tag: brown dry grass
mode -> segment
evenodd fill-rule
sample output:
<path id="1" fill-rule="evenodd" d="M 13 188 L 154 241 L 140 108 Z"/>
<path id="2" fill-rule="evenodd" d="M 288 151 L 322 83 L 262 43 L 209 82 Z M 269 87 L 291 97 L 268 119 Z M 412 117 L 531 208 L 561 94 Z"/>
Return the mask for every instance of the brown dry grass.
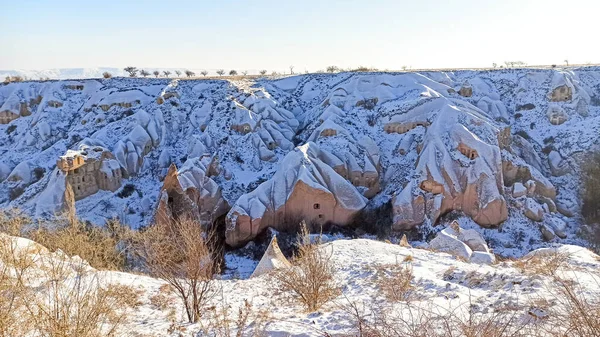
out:
<path id="1" fill-rule="evenodd" d="M 386 298 L 392 301 L 408 301 L 412 299 L 415 293 L 414 278 L 412 262 L 412 256 L 408 255 L 403 262 L 389 265 L 382 265 L 376 267 L 375 283 L 378 288 Z"/>
<path id="2" fill-rule="evenodd" d="M 77 219 L 71 219 L 66 216 L 59 216 L 49 222 L 40 222 L 37 229 L 30 231 L 26 233 L 28 237 L 46 247 L 52 251 L 60 250 L 70 256 L 78 256 L 85 260 L 92 266 L 99 269 L 122 270 L 125 268 L 126 258 L 126 250 L 118 247 L 120 242 L 129 235 L 134 235 L 131 230 L 115 221 L 108 222 L 107 227 L 101 227 L 92 225 L 88 225 Z"/>
<path id="3" fill-rule="evenodd" d="M 207 319 L 200 330 L 202 335 L 220 337 L 258 337 L 267 336 L 265 329 L 270 317 L 267 311 L 263 310 L 256 310 L 250 301 L 244 299 L 244 304 L 238 308 L 237 315 L 232 316 L 231 309 L 223 298 L 219 304 L 208 309 Z"/>
<path id="4" fill-rule="evenodd" d="M 63 254 L 50 255 L 41 247 L 34 245 L 27 248 L 19 247 L 13 239 L 5 236 L 0 238 L 0 336 L 26 336 L 30 335 L 56 337 L 79 336 L 83 337 L 114 336 L 124 319 L 127 307 L 140 301 L 136 299 L 137 293 L 125 286 L 103 285 L 94 270 L 89 268 L 78 259 L 73 259 Z"/>
<path id="5" fill-rule="evenodd" d="M 12 236 L 21 236 L 23 229 L 27 224 L 31 223 L 31 220 L 28 216 L 18 209 L 12 209 L 0 210 L 0 233 L 5 233 Z"/>
<path id="6" fill-rule="evenodd" d="M 553 277 L 559 269 L 567 267 L 570 254 L 557 252 L 550 252 L 546 254 L 535 254 L 531 256 L 522 258 L 514 261 L 514 266 L 524 274 L 531 275 L 541 275 Z"/>

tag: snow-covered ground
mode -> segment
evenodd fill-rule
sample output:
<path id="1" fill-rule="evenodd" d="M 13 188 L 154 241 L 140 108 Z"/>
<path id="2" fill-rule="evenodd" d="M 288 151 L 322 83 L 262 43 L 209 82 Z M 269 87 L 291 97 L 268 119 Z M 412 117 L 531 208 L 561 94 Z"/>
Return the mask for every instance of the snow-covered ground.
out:
<path id="1" fill-rule="evenodd" d="M 247 279 L 247 270 L 253 268 L 247 261 L 228 259 L 228 267 L 241 272 L 242 277 L 215 281 L 220 293 L 208 304 L 220 310 L 227 309 L 231 320 L 237 319 L 238 311 L 246 302 L 251 304 L 251 314 L 247 325 L 249 337 L 254 324 L 263 323 L 265 336 L 357 336 L 357 321 L 348 308 L 358 308 L 359 314 L 371 324 L 382 317 L 375 313 L 385 309 L 386 315 L 399 315 L 410 307 L 412 316 L 404 317 L 418 326 L 417 312 L 454 312 L 458 317 L 470 311 L 476 317 L 508 308 L 518 322 L 532 320 L 542 322 L 558 306 L 557 287 L 551 280 L 555 276 L 575 281 L 577 292 L 591 303 L 600 300 L 600 257 L 581 247 L 567 245 L 535 252 L 546 259 L 561 255 L 562 263 L 552 275 L 533 270 L 533 265 L 523 268 L 514 261 L 506 261 L 491 265 L 480 265 L 465 262 L 447 254 L 365 239 L 350 240 L 338 240 L 320 245 L 323 256 L 330 256 L 337 285 L 341 288 L 341 294 L 316 312 L 307 313 L 297 302 L 290 301 L 289 294 L 281 291 L 271 274 Z M 118 284 L 130 287 L 137 295 L 137 305 L 128 311 L 126 319 L 121 326 L 121 336 L 177 336 L 183 331 L 184 335 L 205 336 L 201 331 L 210 327 L 211 308 L 197 324 L 186 324 L 183 310 L 177 298 L 164 290 L 166 282 L 143 275 L 109 271 L 96 271 L 87 266 L 91 274 L 97 276 L 103 286 Z M 396 265 L 411 265 L 414 276 L 410 301 L 392 301 L 380 288 L 381 280 L 388 281 L 386 272 Z M 42 248 L 34 249 L 29 248 L 30 254 L 50 259 L 58 259 L 62 255 L 50 254 Z M 25 239 L 13 239 L 22 250 L 33 244 Z M 74 260 L 74 264 L 86 264 L 80 260 Z"/>

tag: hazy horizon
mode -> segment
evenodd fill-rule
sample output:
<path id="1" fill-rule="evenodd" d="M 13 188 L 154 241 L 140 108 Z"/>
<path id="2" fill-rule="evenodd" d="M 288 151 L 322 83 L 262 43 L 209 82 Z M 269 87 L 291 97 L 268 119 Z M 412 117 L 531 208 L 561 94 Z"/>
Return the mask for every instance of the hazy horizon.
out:
<path id="1" fill-rule="evenodd" d="M 470 68 L 489 67 L 494 63 L 500 65 L 507 61 L 522 61 L 532 65 L 564 64 L 565 59 L 572 64 L 599 63 L 600 47 L 593 40 L 595 13 L 600 6 L 593 1 L 577 0 L 568 2 L 532 0 L 526 1 L 432 1 L 426 4 L 404 1 L 326 1 L 309 0 L 299 3 L 258 0 L 251 3 L 193 1 L 183 1 L 175 5 L 154 1 L 105 1 L 101 3 L 86 3 L 69 1 L 40 1 L 34 6 L 25 2 L 3 3 L 0 42 L 4 48 L 0 56 L 0 70 L 22 69 L 33 70 L 71 68 L 120 68 L 131 65 L 141 68 L 172 68 L 288 71 L 291 64 L 296 72 L 324 70 L 329 64 L 347 68 L 362 66 L 394 70 L 409 68 Z"/>

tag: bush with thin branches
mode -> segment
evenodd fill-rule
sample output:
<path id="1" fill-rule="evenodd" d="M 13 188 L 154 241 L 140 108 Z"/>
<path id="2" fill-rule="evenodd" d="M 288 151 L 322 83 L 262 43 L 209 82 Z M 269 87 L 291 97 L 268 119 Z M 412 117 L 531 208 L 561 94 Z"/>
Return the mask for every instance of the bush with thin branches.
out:
<path id="1" fill-rule="evenodd" d="M 177 77 L 180 77 L 182 73 L 180 70 L 175 70 L 175 73 Z"/>
<path id="2" fill-rule="evenodd" d="M 214 236 L 212 232 L 203 230 L 202 226 L 197 222 L 191 219 L 186 218 L 173 221 L 158 222 L 146 230 L 139 248 L 139 253 L 146 268 L 152 276 L 162 279 L 171 285 L 182 302 L 189 322 L 194 323 L 199 320 L 207 304 L 217 293 L 217 283 L 213 278 L 213 274 L 217 272 L 219 267 L 215 261 L 215 252 L 211 247 L 210 243 Z"/>
<path id="3" fill-rule="evenodd" d="M 225 70 L 221 69 L 219 69 L 215 72 L 220 76 L 223 76 L 225 74 Z"/>
<path id="4" fill-rule="evenodd" d="M 207 316 L 205 322 L 202 322 L 201 331 L 202 335 L 220 337 L 260 337 L 265 336 L 265 330 L 269 317 L 268 312 L 261 310 L 256 310 L 250 301 L 244 300 L 243 304 L 238 309 L 236 314 L 231 312 L 231 308 L 222 297 L 218 305 L 210 307 L 207 311 Z"/>
<path id="5" fill-rule="evenodd" d="M 26 225 L 31 223 L 32 221 L 30 217 L 18 209 L 15 208 L 11 209 L 0 210 L 0 233 L 5 233 L 12 236 L 21 236 L 24 228 Z"/>
<path id="6" fill-rule="evenodd" d="M 236 70 L 230 70 L 229 75 L 232 76 L 237 76 L 238 74 Z"/>
<path id="7" fill-rule="evenodd" d="M 380 291 L 384 294 L 385 297 L 392 301 L 408 301 L 414 296 L 414 278 L 412 262 L 412 256 L 409 255 L 403 262 L 390 265 L 376 266 L 376 277 L 375 282 Z"/>
<path id="8" fill-rule="evenodd" d="M 273 274 L 281 290 L 291 293 L 293 298 L 304 306 L 307 311 L 313 312 L 319 309 L 324 305 L 340 295 L 341 290 L 334 277 L 334 267 L 331 258 L 332 252 L 327 254 L 324 247 L 319 247 L 318 243 L 312 243 L 308 235 L 308 230 L 303 223 L 298 240 L 298 251 L 292 260 L 293 267 L 287 268 L 277 269 Z"/>
<path id="9" fill-rule="evenodd" d="M 201 76 L 202 74 L 205 78 L 208 74 L 208 71 L 204 70 L 202 70 L 201 72 Z"/>
<path id="10" fill-rule="evenodd" d="M 38 244 L 17 243 L 21 239 L 0 235 L 0 336 L 76 336 L 87 337 L 114 336 L 126 317 L 127 309 L 140 302 L 135 298 L 136 292 L 126 286 L 109 285 L 98 276 L 97 272 L 80 259 L 70 257 L 63 253 L 50 253 Z"/>

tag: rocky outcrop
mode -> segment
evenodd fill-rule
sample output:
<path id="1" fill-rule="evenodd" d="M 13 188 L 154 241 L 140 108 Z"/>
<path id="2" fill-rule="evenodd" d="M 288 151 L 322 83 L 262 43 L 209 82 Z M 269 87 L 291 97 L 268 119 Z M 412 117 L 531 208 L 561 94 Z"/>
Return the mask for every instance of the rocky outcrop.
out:
<path id="1" fill-rule="evenodd" d="M 439 232 L 435 238 L 429 242 L 428 247 L 436 251 L 445 252 L 470 262 L 484 264 L 491 264 L 495 262 L 495 257 L 488 247 L 485 241 L 477 231 L 462 229 L 457 222 L 453 222 L 450 226 Z"/>
<path id="2" fill-rule="evenodd" d="M 118 78 L 102 80 L 58 81 L 11 83 L 0 87 L 0 118 L 11 119 L 0 127 L 0 207 L 19 207 L 30 213 L 49 214 L 60 205 L 68 184 L 77 196 L 78 215 L 91 222 L 102 222 L 106 217 L 121 216 L 134 228 L 152 222 L 156 205 L 168 216 L 176 217 L 187 207 L 205 224 L 211 223 L 231 205 L 235 208 L 227 215 L 230 243 L 240 245 L 269 226 L 295 231 L 301 217 L 317 225 L 344 224 L 365 205 L 389 212 L 387 201 L 392 200 L 393 230 L 415 229 L 422 224 L 444 224 L 447 213 L 468 216 L 484 228 L 495 228 L 508 218 L 507 206 L 518 208 L 497 236 L 518 236 L 524 224 L 537 228 L 542 225 L 557 238 L 574 233 L 577 227 L 551 223 L 552 218 L 564 219 L 558 213 L 577 218 L 579 210 L 577 190 L 578 158 L 595 144 L 600 127 L 591 120 L 598 115 L 597 101 L 590 98 L 600 78 L 596 68 L 574 69 L 568 71 L 544 69 L 442 72 L 313 74 L 261 80 L 189 80 Z M 90 189 L 88 178 L 56 169 L 56 159 L 71 150 L 76 152 L 84 138 L 105 149 L 105 159 L 117 164 L 125 190 L 114 185 Z M 542 221 L 523 221 L 528 197 L 544 211 Z M 538 211 L 530 207 L 530 217 L 539 219 Z M 525 237 L 531 242 L 540 242 L 540 237 Z M 168 171 L 173 162 L 179 169 Z"/>
<path id="3" fill-rule="evenodd" d="M 250 277 L 257 277 L 270 272 L 277 269 L 284 268 L 290 268 L 292 265 L 283 254 L 280 249 L 278 244 L 276 236 L 273 236 L 270 243 L 261 259 Z"/>
<path id="4" fill-rule="evenodd" d="M 298 147 L 284 158 L 279 169 L 272 178 L 258 186 L 255 190 L 240 197 L 229 212 L 227 216 L 226 242 L 232 246 L 239 246 L 252 239 L 260 233 L 270 227 L 280 231 L 296 231 L 301 221 L 305 221 L 311 230 L 317 230 L 328 224 L 346 225 L 350 222 L 354 215 L 366 205 L 366 200 L 355 187 L 322 160 L 324 154 L 315 143 L 310 142 L 305 145 Z"/>
<path id="5" fill-rule="evenodd" d="M 161 189 L 159 202 L 156 215 L 156 221 L 167 221 L 174 219 L 185 217 L 198 220 L 206 229 L 213 224 L 215 220 L 223 215 L 228 211 L 229 207 L 228 203 L 222 197 L 221 189 L 209 175 L 211 166 L 210 159 L 206 158 L 203 162 L 200 158 L 194 158 L 187 161 L 179 171 L 173 163 L 169 168 Z"/>
<path id="6" fill-rule="evenodd" d="M 507 219 L 507 208 L 503 193 L 503 181 L 500 151 L 497 142 L 496 131 L 478 110 L 471 112 L 470 116 L 472 125 L 479 125 L 478 130 L 489 139 L 490 143 L 485 142 L 459 121 L 463 112 L 451 107 L 449 99 L 437 98 L 418 107 L 430 115 L 427 119 L 434 119 L 433 123 L 428 127 L 423 139 L 423 146 L 416 164 L 417 179 L 410 182 L 403 190 L 394 197 L 394 229 L 406 229 L 419 225 L 427 215 L 435 224 L 439 216 L 452 210 L 460 210 L 471 217 L 479 224 L 485 227 L 493 227 Z M 451 141 L 443 141 L 444 137 Z"/>
<path id="7" fill-rule="evenodd" d="M 66 180 L 73 190 L 75 200 L 79 200 L 96 193 L 100 190 L 115 191 L 121 186 L 122 175 L 120 166 L 111 152 L 99 145 L 87 145 L 94 142 L 87 140 L 80 145 L 78 150 L 68 150 L 67 153 L 59 158 L 56 165 L 59 170 L 66 176 Z"/>

